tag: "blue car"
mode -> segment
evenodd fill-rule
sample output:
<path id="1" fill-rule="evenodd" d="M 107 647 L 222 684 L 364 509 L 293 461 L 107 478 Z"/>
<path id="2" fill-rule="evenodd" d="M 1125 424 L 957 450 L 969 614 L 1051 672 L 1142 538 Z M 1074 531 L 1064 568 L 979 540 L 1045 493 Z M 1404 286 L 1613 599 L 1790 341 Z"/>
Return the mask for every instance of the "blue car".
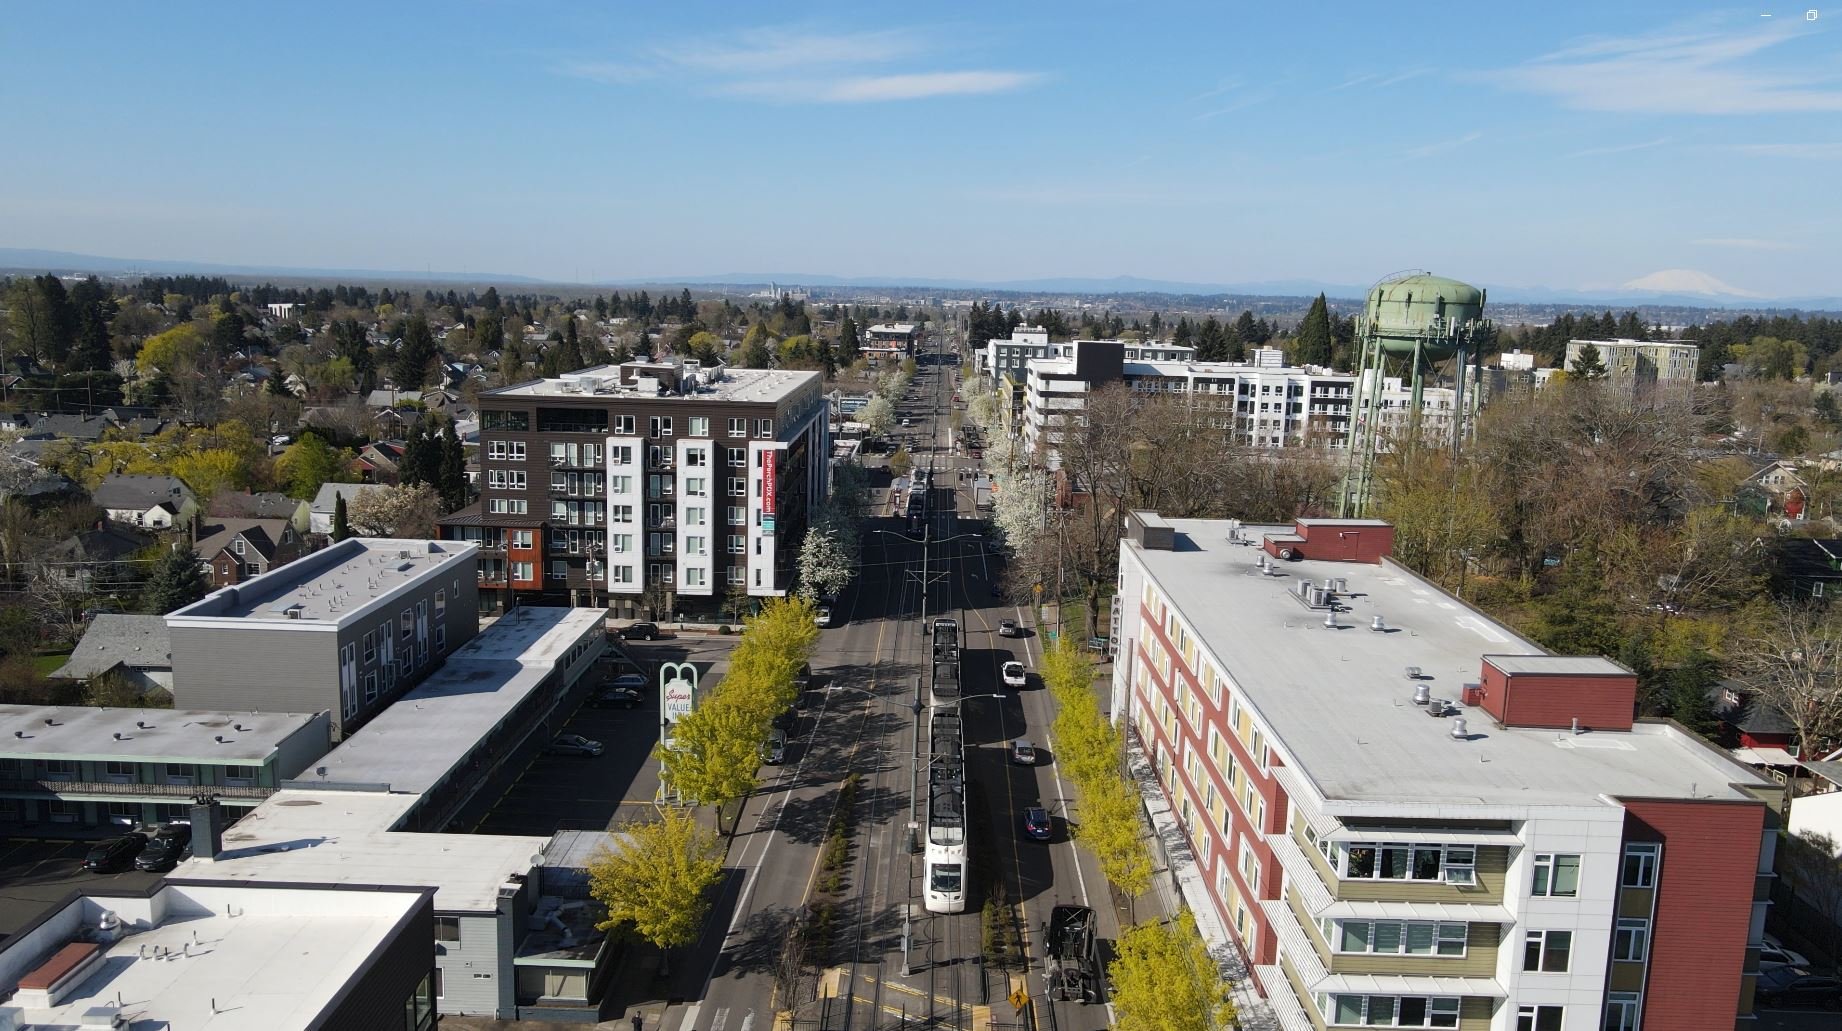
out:
<path id="1" fill-rule="evenodd" d="M 1052 822 L 1045 808 L 1038 806 L 1034 806 L 1024 809 L 1022 823 L 1025 834 L 1033 840 L 1048 841 L 1052 835 Z"/>

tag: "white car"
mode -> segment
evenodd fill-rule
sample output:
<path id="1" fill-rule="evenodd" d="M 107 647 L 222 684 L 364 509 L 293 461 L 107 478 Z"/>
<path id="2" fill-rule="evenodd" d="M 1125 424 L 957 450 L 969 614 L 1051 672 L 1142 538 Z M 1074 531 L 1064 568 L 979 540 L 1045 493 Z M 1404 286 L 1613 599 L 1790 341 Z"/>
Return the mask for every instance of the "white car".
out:
<path id="1" fill-rule="evenodd" d="M 1026 669 L 1021 662 L 1011 661 L 1003 664 L 1001 674 L 1004 686 L 1014 688 L 1026 687 L 1027 679 Z"/>
<path id="2" fill-rule="evenodd" d="M 830 605 L 819 605 L 815 610 L 815 622 L 818 627 L 823 628 L 829 628 L 832 624 L 832 611 Z"/>
<path id="3" fill-rule="evenodd" d="M 1778 966 L 1785 966 L 1808 970 L 1809 960 L 1802 954 L 1787 948 L 1774 936 L 1765 934 L 1760 952 L 1759 964 L 1761 969 Z"/>

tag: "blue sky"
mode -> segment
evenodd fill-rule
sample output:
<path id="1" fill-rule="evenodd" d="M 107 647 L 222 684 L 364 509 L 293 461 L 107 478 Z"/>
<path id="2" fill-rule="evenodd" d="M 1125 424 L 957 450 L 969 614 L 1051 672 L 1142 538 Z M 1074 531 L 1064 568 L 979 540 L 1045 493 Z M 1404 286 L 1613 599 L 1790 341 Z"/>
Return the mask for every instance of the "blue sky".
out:
<path id="1" fill-rule="evenodd" d="M 1406 266 L 1496 285 L 1610 288 L 1666 269 L 1690 269 L 1765 296 L 1842 294 L 1842 9 L 1809 23 L 1800 7 L 1701 7 L 1678 3 L 799 4 L 783 16 L 760 4 L 670 4 L 506 3 L 90 6 L 18 5 L 0 25 L 0 244 L 133 257 L 302 266 L 495 272 L 598 280 L 758 271 L 988 279 L 1130 275 L 1206 283 L 1298 278 L 1360 284 Z"/>

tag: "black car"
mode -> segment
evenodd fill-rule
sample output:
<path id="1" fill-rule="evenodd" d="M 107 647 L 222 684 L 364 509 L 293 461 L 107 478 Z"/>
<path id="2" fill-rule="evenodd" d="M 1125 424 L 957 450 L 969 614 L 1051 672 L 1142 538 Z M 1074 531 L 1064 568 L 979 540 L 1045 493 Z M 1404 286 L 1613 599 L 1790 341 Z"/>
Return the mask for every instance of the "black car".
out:
<path id="1" fill-rule="evenodd" d="M 82 862 L 83 869 L 96 873 L 111 873 L 127 869 L 148 843 L 148 836 L 135 832 L 97 842 L 85 856 Z"/>
<path id="2" fill-rule="evenodd" d="M 1756 1000 L 1762 1006 L 1805 1008 L 1842 1008 L 1842 979 L 1827 976 L 1813 975 L 1792 967 L 1773 967 L 1761 971 L 1757 979 Z"/>
<path id="3" fill-rule="evenodd" d="M 1022 826 L 1027 837 L 1038 841 L 1049 841 L 1052 835 L 1052 822 L 1045 807 L 1033 806 L 1025 808 L 1022 818 Z"/>
<path id="4" fill-rule="evenodd" d="M 183 823 L 165 826 L 155 834 L 132 863 L 136 869 L 153 872 L 170 871 L 191 854 L 190 840 L 191 828 Z"/>
<path id="5" fill-rule="evenodd" d="M 648 622 L 636 622 L 621 630 L 619 635 L 628 640 L 638 640 L 655 641 L 660 638 L 660 632 L 656 623 Z"/>
<path id="6" fill-rule="evenodd" d="M 636 708 L 644 698 L 639 691 L 626 686 L 609 686 L 598 691 L 590 700 L 590 705 L 597 708 Z"/>

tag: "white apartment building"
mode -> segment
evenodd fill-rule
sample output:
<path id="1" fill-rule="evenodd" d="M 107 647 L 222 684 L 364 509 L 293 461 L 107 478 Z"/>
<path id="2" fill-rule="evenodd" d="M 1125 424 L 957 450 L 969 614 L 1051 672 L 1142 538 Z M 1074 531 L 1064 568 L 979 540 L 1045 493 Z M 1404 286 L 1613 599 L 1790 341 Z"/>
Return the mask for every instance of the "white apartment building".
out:
<path id="1" fill-rule="evenodd" d="M 1778 788 L 1671 722 L 1634 719 L 1636 675 L 1599 656 L 1555 656 L 1391 560 L 1393 527 L 1374 520 L 1298 519 L 1293 526 L 1249 527 L 1230 520 L 1172 520 L 1134 511 L 1121 549 L 1112 711 L 1126 723 L 1184 844 L 1169 847 L 1172 869 L 1207 935 L 1243 954 L 1282 1031 L 1385 1026 L 1507 1031 L 1730 1031 L 1748 1026 L 1776 838 Z"/>
<path id="2" fill-rule="evenodd" d="M 1692 384 L 1696 381 L 1700 346 L 1691 343 L 1639 341 L 1621 338 L 1612 340 L 1572 340 L 1567 344 L 1564 367 L 1571 370 L 1581 351 L 1589 344 L 1597 349 L 1606 371 L 1606 379 L 1609 383 L 1626 388 L 1649 384 Z"/>
<path id="3" fill-rule="evenodd" d="M 1194 408 L 1220 412 L 1219 425 L 1244 446 L 1279 447 L 1314 442 L 1333 448 L 1347 447 L 1355 376 L 1317 368 L 1286 367 L 1282 351 L 1259 348 L 1248 363 L 1208 363 L 1185 360 L 1128 360 L 1119 341 L 1076 341 L 1065 356 L 1028 360 L 1022 426 L 1023 442 L 1052 469 L 1060 464 L 1057 452 L 1065 427 L 1085 409 L 1087 394 L 1112 382 L 1122 382 L 1139 393 L 1180 395 Z"/>
<path id="4" fill-rule="evenodd" d="M 1194 347 L 1159 341 L 1142 342 L 1119 340 L 1093 341 L 1080 340 L 1051 344 L 1046 328 L 1025 325 L 1013 330 L 1009 340 L 992 339 L 981 349 L 975 352 L 975 371 L 980 375 L 995 379 L 1008 373 L 1021 378 L 1024 374 L 1029 360 L 1044 358 L 1073 358 L 1077 348 L 1089 344 L 1121 346 L 1125 361 L 1189 361 L 1195 357 Z"/>

